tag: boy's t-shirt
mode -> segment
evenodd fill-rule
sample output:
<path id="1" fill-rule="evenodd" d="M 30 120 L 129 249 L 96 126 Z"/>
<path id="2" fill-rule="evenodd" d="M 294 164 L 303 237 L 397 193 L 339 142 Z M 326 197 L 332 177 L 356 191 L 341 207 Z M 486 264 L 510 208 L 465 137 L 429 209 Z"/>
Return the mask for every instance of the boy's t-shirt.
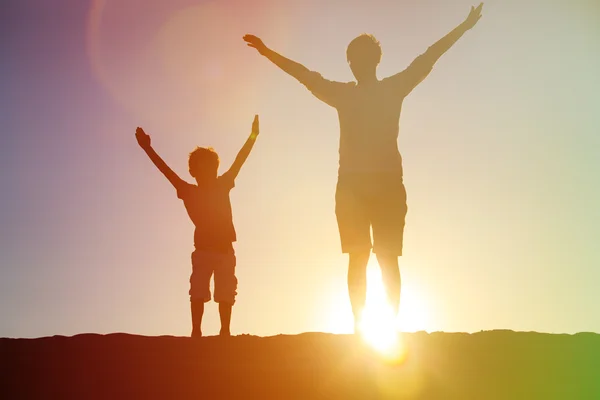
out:
<path id="1" fill-rule="evenodd" d="M 201 187 L 183 181 L 177 189 L 177 196 L 183 201 L 188 214 L 195 226 L 194 243 L 196 249 L 223 252 L 233 252 L 232 242 L 236 242 L 236 234 L 233 222 L 231 205 L 229 195 L 231 190 L 235 185 L 234 180 L 227 173 L 217 178 L 213 183 Z"/>

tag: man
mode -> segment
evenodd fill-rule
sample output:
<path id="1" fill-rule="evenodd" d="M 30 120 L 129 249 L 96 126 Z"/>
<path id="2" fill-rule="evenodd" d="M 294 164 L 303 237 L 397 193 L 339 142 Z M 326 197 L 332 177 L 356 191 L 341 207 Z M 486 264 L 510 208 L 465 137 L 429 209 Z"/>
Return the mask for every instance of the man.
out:
<path id="1" fill-rule="evenodd" d="M 251 35 L 243 36 L 247 44 L 304 85 L 319 99 L 338 110 L 340 128 L 339 167 L 336 194 L 336 214 L 343 253 L 349 253 L 348 286 L 356 330 L 366 301 L 366 270 L 371 251 L 375 253 L 380 266 L 387 295 L 396 315 L 398 311 L 400 296 L 400 277 L 398 257 L 402 255 L 403 234 L 407 209 L 401 157 L 397 144 L 399 129 L 399 119 L 404 98 L 428 75 L 439 58 L 467 31 L 474 27 L 481 17 L 482 3 L 477 7 L 473 7 L 465 20 L 447 35 L 430 47 L 403 71 L 379 81 L 376 72 L 382 53 L 379 43 L 372 35 L 363 34 L 352 40 L 347 49 L 347 60 L 357 82 L 340 83 L 325 79 L 318 73 L 269 49 L 258 37 Z M 373 244 L 371 240 L 371 226 L 373 231 Z"/>

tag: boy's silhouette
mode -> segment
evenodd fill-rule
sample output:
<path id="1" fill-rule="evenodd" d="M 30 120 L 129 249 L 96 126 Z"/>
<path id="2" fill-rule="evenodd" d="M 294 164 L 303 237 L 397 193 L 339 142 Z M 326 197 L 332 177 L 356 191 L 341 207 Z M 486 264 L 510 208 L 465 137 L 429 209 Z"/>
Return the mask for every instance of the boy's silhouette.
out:
<path id="1" fill-rule="evenodd" d="M 402 160 L 397 145 L 400 112 L 404 98 L 429 74 L 437 60 L 468 30 L 474 27 L 481 16 L 482 4 L 476 8 L 472 7 L 468 16 L 461 24 L 419 56 L 404 71 L 379 81 L 376 72 L 382 53 L 379 43 L 372 35 L 363 34 L 352 40 L 347 49 L 347 60 L 357 82 L 342 83 L 325 79 L 318 73 L 269 49 L 258 37 L 251 35 L 243 36 L 247 44 L 304 85 L 319 99 L 337 109 L 340 124 L 339 167 L 336 193 L 336 214 L 343 253 L 349 253 L 348 288 L 356 326 L 360 319 L 366 296 L 366 269 L 371 250 L 375 253 L 381 269 L 386 292 L 394 311 L 398 312 L 400 293 L 400 275 L 397 257 L 402 255 L 403 234 L 407 209 L 405 188 L 403 184 Z M 373 231 L 373 244 L 371 240 L 371 226 Z"/>
<path id="2" fill-rule="evenodd" d="M 212 148 L 197 148 L 189 155 L 189 173 L 196 179 L 196 184 L 190 184 L 179 177 L 161 158 L 151 146 L 150 136 L 138 127 L 135 136 L 139 144 L 156 166 L 176 189 L 178 198 L 182 199 L 188 214 L 195 226 L 194 239 L 195 249 L 191 256 L 192 266 L 189 295 L 191 303 L 192 325 L 192 337 L 201 337 L 201 323 L 204 310 L 204 303 L 211 300 L 210 279 L 214 272 L 214 300 L 218 303 L 221 325 L 220 336 L 230 336 L 230 320 L 238 283 L 235 274 L 236 259 L 232 243 L 237 240 L 233 222 L 229 193 L 240 170 L 251 151 L 259 132 L 258 114 L 254 119 L 251 133 L 229 170 L 218 177 L 219 157 Z"/>

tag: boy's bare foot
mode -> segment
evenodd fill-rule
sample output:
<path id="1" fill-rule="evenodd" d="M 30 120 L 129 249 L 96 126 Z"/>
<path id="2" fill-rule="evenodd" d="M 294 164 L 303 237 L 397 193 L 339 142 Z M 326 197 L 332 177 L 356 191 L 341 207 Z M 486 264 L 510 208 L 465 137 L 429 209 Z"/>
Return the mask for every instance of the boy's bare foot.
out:
<path id="1" fill-rule="evenodd" d="M 191 334 L 192 339 L 193 338 L 197 338 L 202 337 L 202 332 L 199 330 L 193 330 Z"/>

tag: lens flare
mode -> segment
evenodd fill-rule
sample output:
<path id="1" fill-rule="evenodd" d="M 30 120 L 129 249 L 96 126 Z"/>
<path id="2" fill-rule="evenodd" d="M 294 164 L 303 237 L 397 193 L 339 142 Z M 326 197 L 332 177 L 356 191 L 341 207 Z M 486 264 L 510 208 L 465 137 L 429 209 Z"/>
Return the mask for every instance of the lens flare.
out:
<path id="1" fill-rule="evenodd" d="M 379 268 L 374 266 L 370 266 L 367 273 L 367 300 L 360 320 L 358 325 L 359 333 L 364 341 L 378 353 L 387 361 L 394 362 L 401 362 L 404 358 L 406 354 L 406 350 L 397 327 L 397 320 L 392 307 L 387 298 Z"/>

